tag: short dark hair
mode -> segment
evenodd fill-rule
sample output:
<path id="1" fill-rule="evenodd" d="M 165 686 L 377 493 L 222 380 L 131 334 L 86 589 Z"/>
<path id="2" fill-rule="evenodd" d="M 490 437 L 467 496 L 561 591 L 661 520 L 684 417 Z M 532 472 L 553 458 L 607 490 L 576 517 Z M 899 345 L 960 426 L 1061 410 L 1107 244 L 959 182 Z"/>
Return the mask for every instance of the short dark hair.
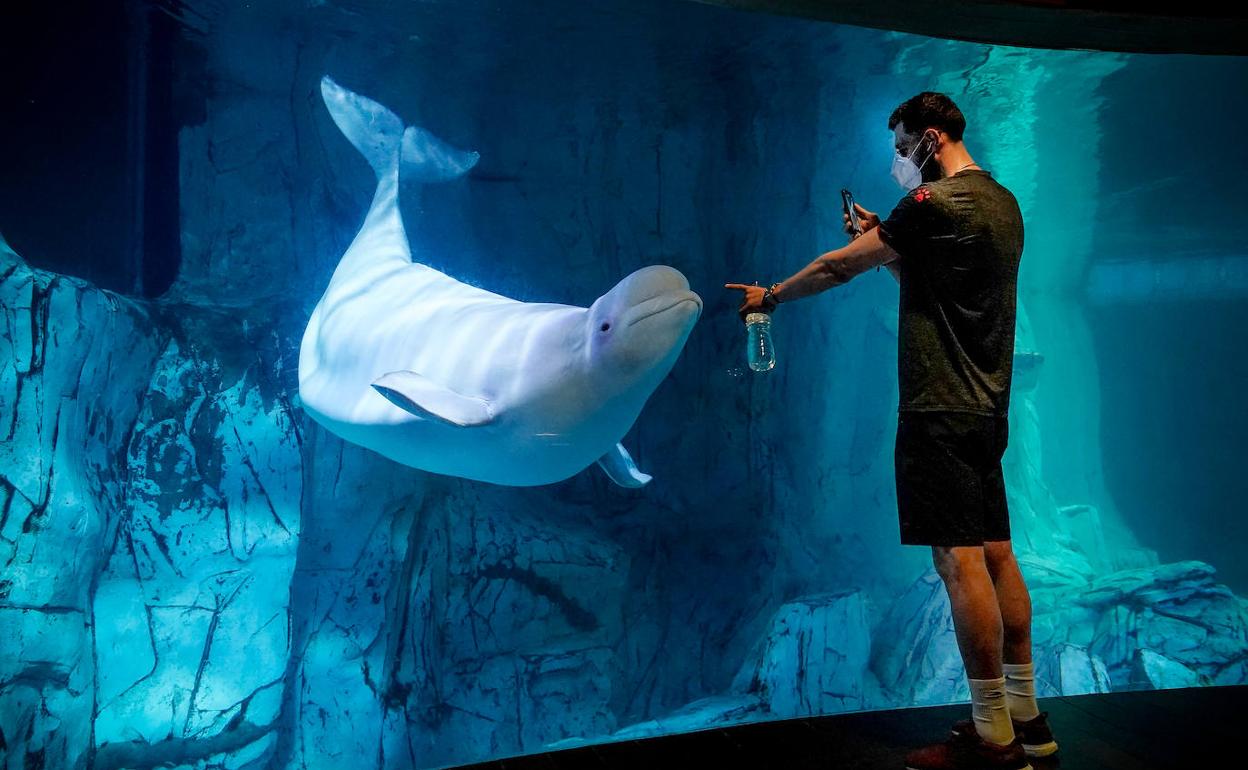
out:
<path id="1" fill-rule="evenodd" d="M 966 122 L 962 113 L 953 101 L 943 93 L 925 91 L 905 101 L 892 112 L 887 126 L 891 131 L 900 123 L 904 123 L 908 133 L 922 132 L 929 127 L 936 128 L 946 133 L 955 142 L 962 140 Z"/>

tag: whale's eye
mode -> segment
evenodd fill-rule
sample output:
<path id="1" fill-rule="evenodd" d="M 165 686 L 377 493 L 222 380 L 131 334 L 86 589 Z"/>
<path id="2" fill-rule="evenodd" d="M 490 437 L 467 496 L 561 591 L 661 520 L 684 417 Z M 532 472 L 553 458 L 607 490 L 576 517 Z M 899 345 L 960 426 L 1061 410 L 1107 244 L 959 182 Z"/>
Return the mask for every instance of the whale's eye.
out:
<path id="1" fill-rule="evenodd" d="M 610 326 L 610 322 L 604 322 L 601 327 L 601 331 L 605 332 L 609 330 Z"/>

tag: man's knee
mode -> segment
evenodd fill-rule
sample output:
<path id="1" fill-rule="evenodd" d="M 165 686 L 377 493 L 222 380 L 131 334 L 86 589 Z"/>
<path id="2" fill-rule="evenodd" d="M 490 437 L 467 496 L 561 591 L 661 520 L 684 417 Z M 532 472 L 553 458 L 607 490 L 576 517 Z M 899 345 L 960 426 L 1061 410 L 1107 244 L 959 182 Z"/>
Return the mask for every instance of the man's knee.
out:
<path id="1" fill-rule="evenodd" d="M 1002 541 L 985 541 L 983 550 L 987 566 L 994 579 L 1016 559 L 1009 539 Z"/>
<path id="2" fill-rule="evenodd" d="M 945 580 L 955 579 L 971 570 L 981 570 L 986 567 L 985 556 L 985 549 L 980 546 L 932 546 L 933 561 L 939 575 Z"/>

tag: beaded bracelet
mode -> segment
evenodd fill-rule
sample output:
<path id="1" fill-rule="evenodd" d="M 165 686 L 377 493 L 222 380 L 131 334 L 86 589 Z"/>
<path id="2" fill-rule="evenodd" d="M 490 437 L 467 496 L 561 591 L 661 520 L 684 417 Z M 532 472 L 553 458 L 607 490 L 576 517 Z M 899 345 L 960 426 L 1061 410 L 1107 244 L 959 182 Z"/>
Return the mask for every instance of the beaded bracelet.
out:
<path id="1" fill-rule="evenodd" d="M 773 310 L 781 302 L 775 298 L 774 293 L 777 287 L 780 286 L 780 282 L 776 282 L 769 286 L 764 292 L 762 299 L 763 304 Z"/>

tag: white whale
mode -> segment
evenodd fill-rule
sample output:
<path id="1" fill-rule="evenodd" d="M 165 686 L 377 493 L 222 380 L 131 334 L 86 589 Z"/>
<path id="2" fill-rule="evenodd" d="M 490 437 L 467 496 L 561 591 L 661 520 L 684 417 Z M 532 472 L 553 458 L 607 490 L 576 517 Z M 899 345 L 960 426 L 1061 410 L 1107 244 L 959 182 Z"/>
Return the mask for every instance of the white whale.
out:
<path id="1" fill-rule="evenodd" d="M 657 264 L 634 271 L 587 308 L 562 304 L 521 302 L 460 282 L 413 259 L 398 205 L 400 177 L 428 182 L 456 178 L 476 164 L 478 154 L 453 149 L 419 127 L 406 127 L 387 107 L 342 88 L 326 76 L 321 83 L 322 96 L 335 123 L 374 168 L 379 184 L 363 225 L 339 263 L 304 332 L 299 356 L 299 393 L 303 408 L 332 433 L 401 463 L 431 472 L 506 485 L 527 486 L 559 482 L 597 462 L 615 483 L 635 488 L 652 479 L 637 469 L 621 442 L 650 396 L 675 363 L 702 308 L 702 301 L 678 270 Z"/>

